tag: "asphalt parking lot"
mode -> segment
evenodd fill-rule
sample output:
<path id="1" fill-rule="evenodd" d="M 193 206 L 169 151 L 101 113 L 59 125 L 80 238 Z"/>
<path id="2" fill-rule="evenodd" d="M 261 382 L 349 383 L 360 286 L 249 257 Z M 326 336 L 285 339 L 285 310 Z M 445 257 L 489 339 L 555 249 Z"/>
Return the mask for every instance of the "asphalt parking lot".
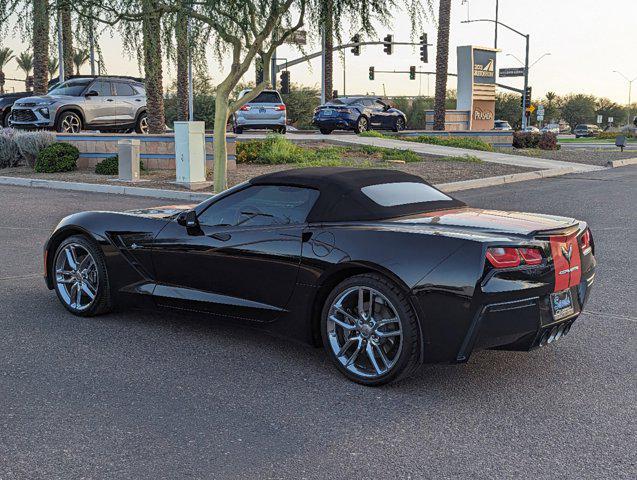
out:
<path id="1" fill-rule="evenodd" d="M 528 353 L 488 351 L 475 354 L 466 365 L 425 366 L 414 378 L 377 390 L 350 383 L 332 368 L 322 351 L 249 330 L 165 313 L 132 311 L 81 320 L 67 313 L 41 280 L 42 244 L 55 224 L 66 214 L 87 209 L 126 209 L 175 201 L 0 186 L 0 479 L 291 478 L 592 478 L 632 479 L 637 477 L 636 367 L 637 295 L 635 244 L 637 237 L 637 166 L 616 169 L 462 192 L 456 196 L 475 206 L 576 216 L 589 222 L 595 239 L 599 264 L 592 299 L 568 336 L 551 346 Z"/>

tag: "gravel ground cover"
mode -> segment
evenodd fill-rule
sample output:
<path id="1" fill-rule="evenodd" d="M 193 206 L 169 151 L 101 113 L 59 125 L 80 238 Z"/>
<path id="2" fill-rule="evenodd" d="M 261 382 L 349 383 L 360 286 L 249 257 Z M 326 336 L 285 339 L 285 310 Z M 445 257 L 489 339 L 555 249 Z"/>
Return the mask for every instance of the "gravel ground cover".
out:
<path id="1" fill-rule="evenodd" d="M 384 162 L 380 153 L 367 153 L 355 148 L 343 147 L 341 155 L 342 164 L 346 166 L 359 166 L 363 168 L 382 168 L 397 169 L 417 175 L 432 183 L 443 183 L 524 172 L 534 170 L 527 168 L 475 161 L 471 158 L 453 157 L 421 156 L 422 160 L 417 162 L 402 163 Z M 72 172 L 48 174 L 44 173 L 36 173 L 28 167 L 23 166 L 0 170 L 0 176 L 12 176 L 89 183 L 112 184 L 116 185 L 125 183 L 115 181 L 116 176 L 102 175 L 95 174 L 93 170 L 79 170 Z M 276 171 L 297 168 L 297 164 L 264 165 L 258 164 L 239 164 L 236 170 L 228 173 L 228 186 L 244 182 L 255 176 Z M 173 190 L 185 190 L 184 187 L 170 183 L 175 181 L 175 172 L 171 170 L 152 170 L 141 172 L 142 181 L 137 185 L 146 188 L 161 188 Z M 303 146 L 309 148 L 328 148 L 328 144 L 321 142 L 305 142 Z M 212 170 L 207 175 L 212 180 Z M 211 191 L 210 188 L 202 191 Z"/>

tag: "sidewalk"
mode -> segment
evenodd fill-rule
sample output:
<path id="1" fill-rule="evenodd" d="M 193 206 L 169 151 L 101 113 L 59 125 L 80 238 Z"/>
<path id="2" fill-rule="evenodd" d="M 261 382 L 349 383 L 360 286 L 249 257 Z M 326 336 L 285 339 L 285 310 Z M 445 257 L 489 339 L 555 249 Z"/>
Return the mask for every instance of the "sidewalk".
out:
<path id="1" fill-rule="evenodd" d="M 490 152 L 405 141 L 370 137 L 360 137 L 356 135 L 333 135 L 311 134 L 291 134 L 286 136 L 292 140 L 315 141 L 326 141 L 331 143 L 349 145 L 370 145 L 380 147 L 410 150 L 418 153 L 441 156 L 459 156 L 470 155 L 475 156 L 486 162 L 532 168 L 543 169 L 574 168 L 573 172 L 584 172 L 604 169 L 600 166 L 569 162 L 495 152 Z M 252 139 L 265 138 L 265 133 L 254 133 L 237 136 L 238 141 Z"/>

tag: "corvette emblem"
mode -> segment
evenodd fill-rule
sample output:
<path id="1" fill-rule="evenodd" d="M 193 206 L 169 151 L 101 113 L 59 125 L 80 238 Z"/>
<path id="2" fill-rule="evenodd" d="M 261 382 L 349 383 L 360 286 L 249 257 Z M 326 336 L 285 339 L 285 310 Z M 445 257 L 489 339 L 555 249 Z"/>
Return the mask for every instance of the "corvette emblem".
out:
<path id="1" fill-rule="evenodd" d="M 570 262 L 572 254 L 572 244 L 569 244 L 568 247 L 566 245 L 562 245 L 561 248 L 563 255 L 567 260 L 569 262 Z"/>

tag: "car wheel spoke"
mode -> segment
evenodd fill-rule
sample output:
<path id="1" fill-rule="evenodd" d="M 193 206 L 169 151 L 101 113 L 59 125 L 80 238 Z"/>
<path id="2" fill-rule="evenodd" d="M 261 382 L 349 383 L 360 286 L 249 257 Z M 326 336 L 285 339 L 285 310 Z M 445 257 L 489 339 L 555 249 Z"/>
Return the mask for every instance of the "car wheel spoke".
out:
<path id="1" fill-rule="evenodd" d="M 71 269 L 76 270 L 77 270 L 77 258 L 75 250 L 73 246 L 68 246 L 65 250 L 65 252 L 68 264 Z"/>
<path id="2" fill-rule="evenodd" d="M 369 359 L 377 374 L 379 375 L 383 373 L 384 371 L 385 370 L 381 369 L 376 358 L 375 359 L 374 351 L 374 347 L 373 347 L 371 342 L 368 342 L 368 343 L 366 347 L 366 352 Z"/>
<path id="3" fill-rule="evenodd" d="M 95 293 L 93 292 L 88 284 L 89 283 L 84 282 L 82 285 L 82 289 L 81 289 L 92 301 L 95 297 Z"/>
<path id="4" fill-rule="evenodd" d="M 378 353 L 384 365 L 385 370 L 386 369 L 388 368 L 390 363 L 383 349 L 380 345 L 374 345 L 374 347 Z"/>
<path id="5" fill-rule="evenodd" d="M 351 365 L 354 363 L 362 349 L 362 340 L 360 339 L 359 338 L 358 343 L 356 349 L 347 361 L 345 365 L 346 367 Z"/>
<path id="6" fill-rule="evenodd" d="M 375 333 L 378 337 L 385 338 L 392 337 L 401 335 L 401 330 L 399 329 L 391 331 L 387 332 L 383 332 L 378 330 L 377 329 Z"/>
<path id="7" fill-rule="evenodd" d="M 329 317 L 331 321 L 332 321 L 338 325 L 342 328 L 348 330 L 353 330 L 356 326 L 357 325 L 352 325 L 345 322 L 337 318 L 337 317 L 333 315 Z"/>
<path id="8" fill-rule="evenodd" d="M 345 342 L 339 351 L 340 352 L 337 352 L 336 356 L 339 357 L 343 356 L 348 349 L 356 342 L 360 340 L 360 337 L 351 337 Z"/>

